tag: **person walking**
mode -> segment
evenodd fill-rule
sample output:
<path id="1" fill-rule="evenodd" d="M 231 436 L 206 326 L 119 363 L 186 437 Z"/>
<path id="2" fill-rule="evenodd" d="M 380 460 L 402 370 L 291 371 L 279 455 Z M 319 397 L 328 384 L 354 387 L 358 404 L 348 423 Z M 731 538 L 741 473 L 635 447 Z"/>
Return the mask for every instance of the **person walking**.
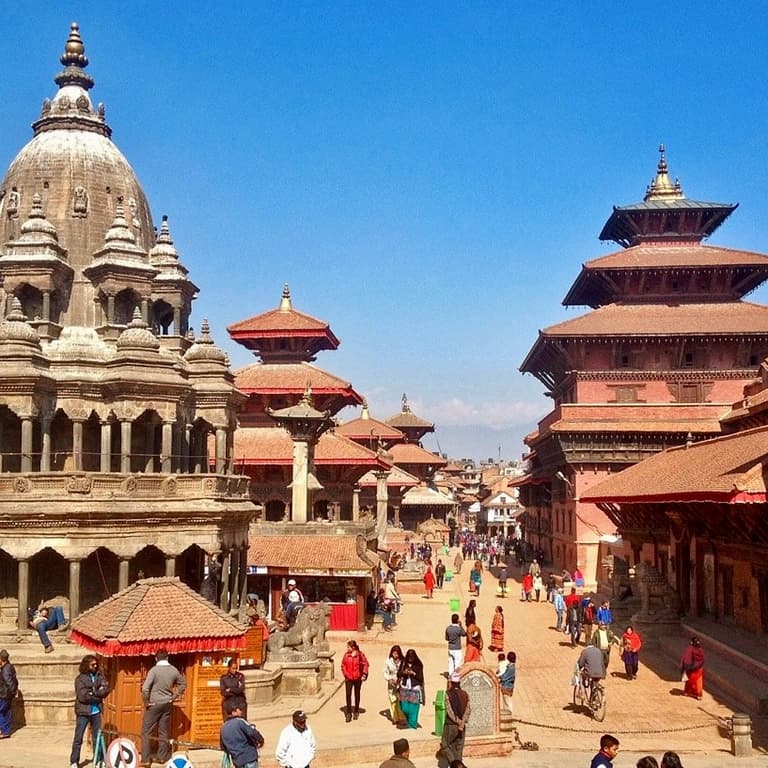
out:
<path id="1" fill-rule="evenodd" d="M 464 663 L 479 662 L 483 660 L 482 654 L 483 644 L 483 640 L 481 632 L 477 625 L 472 625 L 467 632 L 467 640 L 464 657 Z"/>
<path id="2" fill-rule="evenodd" d="M 12 727 L 12 707 L 13 701 L 18 693 L 19 686 L 15 668 L 11 662 L 9 654 L 5 648 L 0 651 L 0 739 L 10 738 Z"/>
<path id="3" fill-rule="evenodd" d="M 224 706 L 228 700 L 236 700 L 240 705 L 242 713 L 242 717 L 247 720 L 247 703 L 245 693 L 245 678 L 242 672 L 239 671 L 237 659 L 233 658 L 228 662 L 227 672 L 220 677 L 220 692 L 222 696 L 222 711 L 224 715 L 224 720 L 227 720 L 226 710 Z"/>
<path id="4" fill-rule="evenodd" d="M 703 693 L 704 667 L 704 654 L 700 640 L 697 636 L 693 636 L 681 659 L 681 667 L 682 679 L 684 683 L 684 693 L 689 696 L 701 700 Z"/>
<path id="5" fill-rule="evenodd" d="M 80 755 L 84 735 L 87 727 L 90 726 L 92 743 L 95 744 L 98 735 L 101 730 L 103 702 L 109 693 L 109 683 L 99 669 L 99 665 L 96 656 L 89 654 L 82 658 L 79 667 L 79 673 L 74 680 L 76 722 L 70 757 L 70 768 L 79 768 Z"/>
<path id="6" fill-rule="evenodd" d="M 244 719 L 242 711 L 236 699 L 225 702 L 228 718 L 220 728 L 220 749 L 229 756 L 235 768 L 258 768 L 259 751 L 264 745 L 264 739 L 261 733 L 251 724 Z"/>
<path id="7" fill-rule="evenodd" d="M 493 616 L 491 628 L 491 642 L 487 648 L 491 651 L 503 651 L 505 642 L 505 631 L 503 610 L 502 606 L 497 606 Z"/>
<path id="8" fill-rule="evenodd" d="M 595 646 L 600 649 L 603 654 L 606 671 L 609 667 L 611 646 L 614 645 L 620 646 L 620 641 L 606 624 L 599 622 L 597 630 L 593 633 L 592 640 Z"/>
<path id="9" fill-rule="evenodd" d="M 535 597 L 537 603 L 540 602 L 541 597 L 541 593 L 544 587 L 543 580 L 540 573 L 534 576 L 532 586 Z"/>
<path id="10" fill-rule="evenodd" d="M 389 758 L 380 764 L 379 768 L 415 768 L 414 764 L 409 760 L 410 750 L 408 739 L 398 739 L 393 742 L 393 755 Z"/>
<path id="11" fill-rule="evenodd" d="M 438 768 L 447 768 L 455 760 L 462 760 L 467 724 L 471 710 L 468 693 L 460 687 L 461 677 L 457 672 L 450 676 L 445 702 L 445 719 L 438 756 Z"/>
<path id="12" fill-rule="evenodd" d="M 521 595 L 521 601 L 530 602 L 533 589 L 533 576 L 529 573 L 525 573 L 522 578 Z"/>
<path id="13" fill-rule="evenodd" d="M 614 760 L 619 750 L 619 740 L 615 737 L 609 734 L 604 734 L 600 740 L 600 751 L 591 759 L 590 768 L 612 768 Z"/>
<path id="14" fill-rule="evenodd" d="M 390 650 L 389 655 L 385 663 L 384 670 L 384 678 L 387 685 L 387 692 L 389 704 L 389 714 L 391 722 L 396 725 L 400 725 L 405 723 L 405 718 L 400 707 L 399 698 L 399 685 L 400 669 L 403 662 L 403 654 L 400 645 L 393 645 Z"/>
<path id="15" fill-rule="evenodd" d="M 566 619 L 567 631 L 570 636 L 571 647 L 575 647 L 579 641 L 581 631 L 580 616 L 580 602 L 577 600 L 566 604 Z"/>
<path id="16" fill-rule="evenodd" d="M 157 730 L 157 760 L 163 764 L 171 758 L 168 738 L 172 703 L 183 696 L 186 686 L 186 680 L 179 670 L 169 662 L 167 649 L 161 648 L 155 654 L 156 664 L 150 671 L 141 688 L 141 694 L 145 709 L 142 722 L 141 735 L 141 753 L 142 757 L 141 768 L 151 768 L 152 758 L 151 743 L 156 728 Z"/>
<path id="17" fill-rule="evenodd" d="M 506 566 L 503 566 L 499 572 L 498 579 L 498 591 L 501 598 L 506 598 L 507 583 L 508 573 Z"/>
<path id="18" fill-rule="evenodd" d="M 470 592 L 473 592 L 477 596 L 479 596 L 480 590 L 482 583 L 482 563 L 480 560 L 476 560 L 473 568 L 470 574 Z"/>
<path id="19" fill-rule="evenodd" d="M 309 768 L 316 753 L 316 743 L 315 738 L 304 711 L 298 709 L 292 713 L 292 722 L 281 731 L 277 744 L 275 754 L 278 763 L 281 768 Z"/>
<path id="20" fill-rule="evenodd" d="M 503 702 L 508 712 L 512 714 L 512 702 L 516 677 L 516 653 L 513 651 L 508 651 L 506 658 L 507 663 L 503 671 L 498 677 Z"/>
<path id="21" fill-rule="evenodd" d="M 341 662 L 341 669 L 345 684 L 345 721 L 357 720 L 359 716 L 361 685 L 367 680 L 369 669 L 368 661 L 355 640 L 348 640 L 346 651 Z M 354 692 L 354 710 L 352 704 L 352 696 Z"/>
<path id="22" fill-rule="evenodd" d="M 629 624 L 622 636 L 622 652 L 621 656 L 625 665 L 626 679 L 637 679 L 639 659 L 639 652 L 642 646 L 642 641 L 638 633 L 634 631 L 633 627 Z"/>
<path id="23" fill-rule="evenodd" d="M 469 602 L 465 611 L 465 626 L 468 628 L 476 624 L 476 601 L 473 597 Z"/>
<path id="24" fill-rule="evenodd" d="M 413 648 L 407 650 L 400 672 L 399 685 L 400 705 L 407 722 L 408 728 L 418 729 L 418 717 L 421 704 L 425 701 L 424 678 L 423 664 Z"/>
<path id="25" fill-rule="evenodd" d="M 459 614 L 455 613 L 451 617 L 451 622 L 445 630 L 445 638 L 448 644 L 448 676 L 456 671 L 462 663 L 462 646 L 461 637 L 467 637 L 467 632 L 462 626 L 460 622 Z"/>
<path id="26" fill-rule="evenodd" d="M 429 600 L 433 598 L 433 593 L 435 586 L 435 578 L 431 566 L 427 566 L 427 568 L 423 578 L 425 588 L 426 596 Z"/>
<path id="27" fill-rule="evenodd" d="M 565 613 L 566 609 L 565 602 L 561 589 L 554 590 L 553 603 L 556 615 L 556 630 L 560 631 L 563 630 Z"/>
<path id="28" fill-rule="evenodd" d="M 436 585 L 439 590 L 443 588 L 446 571 L 446 567 L 443 563 L 441 559 L 438 559 L 435 569 Z"/>
<path id="29" fill-rule="evenodd" d="M 602 623 L 610 628 L 613 620 L 612 613 L 609 602 L 610 601 L 604 600 L 596 611 L 595 618 L 598 624 Z"/>
<path id="30" fill-rule="evenodd" d="M 461 569 L 463 565 L 464 559 L 462 555 L 461 549 L 459 549 L 456 554 L 454 561 L 454 571 L 457 575 L 461 573 Z"/>
<path id="31" fill-rule="evenodd" d="M 585 644 L 589 644 L 592 636 L 596 614 L 596 607 L 591 597 L 587 597 L 582 600 L 582 625 L 584 632 L 584 640 Z"/>

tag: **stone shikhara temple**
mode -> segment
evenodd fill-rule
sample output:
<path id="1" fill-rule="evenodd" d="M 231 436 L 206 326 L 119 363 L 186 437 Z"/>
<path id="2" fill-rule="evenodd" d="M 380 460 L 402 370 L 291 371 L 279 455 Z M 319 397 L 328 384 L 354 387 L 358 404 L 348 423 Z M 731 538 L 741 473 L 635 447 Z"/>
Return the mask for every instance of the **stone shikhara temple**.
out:
<path id="1" fill-rule="evenodd" d="M 31 140 L 13 159 L 0 187 L 0 437 L 0 623 L 25 627 L 28 608 L 57 595 L 68 598 L 73 616 L 141 577 L 176 575 L 195 589 L 201 586 L 207 553 L 220 553 L 222 586 L 216 600 L 226 611 L 238 608 L 245 599 L 248 527 L 253 511 L 245 478 L 232 474 L 234 416 L 245 397 L 236 390 L 226 355 L 214 344 L 205 321 L 196 339 L 190 329 L 191 302 L 197 291 L 176 251 L 165 216 L 157 234 L 145 194 L 131 166 L 112 141 L 104 106 L 91 101 L 92 78 L 77 24 L 72 24 L 55 80 L 59 91 L 44 102 Z"/>

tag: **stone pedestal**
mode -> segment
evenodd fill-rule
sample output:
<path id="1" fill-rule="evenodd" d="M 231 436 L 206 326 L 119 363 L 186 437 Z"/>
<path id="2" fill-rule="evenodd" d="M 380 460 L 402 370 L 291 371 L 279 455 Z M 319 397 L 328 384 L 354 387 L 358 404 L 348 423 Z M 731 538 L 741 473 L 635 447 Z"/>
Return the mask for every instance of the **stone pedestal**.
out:
<path id="1" fill-rule="evenodd" d="M 282 663 L 280 669 L 281 678 L 279 684 L 279 696 L 289 696 L 306 697 L 318 695 L 321 690 L 321 678 L 320 671 L 321 663 L 319 659 L 304 661 Z"/>
<path id="2" fill-rule="evenodd" d="M 321 683 L 334 681 L 336 679 L 335 672 L 335 668 L 333 659 L 336 651 L 325 650 L 317 652 L 320 665 L 319 671 Z"/>
<path id="3" fill-rule="evenodd" d="M 282 675 L 279 669 L 242 669 L 246 684 L 246 699 L 250 707 L 256 707 L 271 704 L 280 697 L 280 683 Z"/>

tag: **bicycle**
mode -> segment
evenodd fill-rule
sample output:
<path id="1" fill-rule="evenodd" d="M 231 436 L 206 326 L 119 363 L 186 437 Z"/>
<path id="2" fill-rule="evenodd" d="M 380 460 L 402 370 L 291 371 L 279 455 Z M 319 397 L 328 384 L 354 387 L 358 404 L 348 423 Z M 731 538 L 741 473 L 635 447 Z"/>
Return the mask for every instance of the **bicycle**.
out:
<path id="1" fill-rule="evenodd" d="M 593 719 L 600 723 L 604 720 L 606 712 L 606 696 L 605 689 L 600 679 L 587 677 L 583 673 L 578 676 L 578 683 L 574 686 L 573 695 L 573 703 L 575 707 L 584 708 L 588 708 Z"/>

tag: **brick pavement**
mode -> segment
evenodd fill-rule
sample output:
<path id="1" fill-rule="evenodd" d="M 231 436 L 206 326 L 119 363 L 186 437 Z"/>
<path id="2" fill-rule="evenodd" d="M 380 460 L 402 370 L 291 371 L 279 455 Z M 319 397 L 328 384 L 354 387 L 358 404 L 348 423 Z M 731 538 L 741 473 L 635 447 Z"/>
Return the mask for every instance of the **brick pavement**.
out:
<path id="1" fill-rule="evenodd" d="M 466 758 L 471 768 L 493 768 L 513 762 L 521 768 L 555 768 L 587 766 L 602 732 L 616 733 L 623 746 L 615 768 L 631 768 L 640 754 L 653 754 L 658 758 L 668 748 L 686 755 L 685 768 L 709 768 L 731 762 L 728 739 L 717 723 L 732 712 L 706 692 L 701 703 L 675 694 L 680 689 L 675 664 L 649 649 L 641 652 L 641 669 L 636 682 L 613 676 L 607 682 L 608 712 L 604 723 L 598 724 L 572 709 L 569 681 L 577 653 L 553 627 L 554 612 L 550 604 L 521 604 L 515 582 L 511 579 L 509 596 L 502 600 L 495 598 L 495 580 L 487 574 L 478 603 L 478 621 L 488 644 L 492 612 L 498 603 L 505 608 L 507 648 L 518 653 L 518 681 L 515 694 L 515 714 L 521 739 L 538 743 L 540 752 L 518 751 L 506 758 Z M 446 669 L 447 651 L 442 632 L 450 619 L 449 598 L 460 596 L 462 616 L 468 600 L 466 572 L 426 601 L 420 584 L 401 585 L 405 605 L 395 632 L 386 634 L 378 627 L 357 637 L 371 664 L 370 678 L 363 687 L 361 719 L 346 725 L 341 709 L 345 700 L 342 687 L 318 710 L 319 702 L 303 702 L 321 749 L 313 768 L 348 765 L 364 768 L 377 765 L 391 754 L 391 740 L 405 735 L 413 745 L 412 759 L 418 768 L 434 766 L 434 694 L 445 682 L 441 674 Z M 422 708 L 419 731 L 398 731 L 386 720 L 387 698 L 381 670 L 392 643 L 415 648 L 426 665 L 427 705 Z M 72 728 L 53 727 L 48 729 L 26 728 L 0 744 L 0 768 L 18 768 L 31 765 L 65 765 Z M 280 730 L 288 720 L 286 712 L 294 707 L 283 705 L 249 713 L 268 739 L 261 763 L 264 768 L 274 767 L 273 750 Z M 220 754 L 212 750 L 195 750 L 190 753 L 195 768 L 219 768 Z M 330 639 L 339 659 L 349 633 L 330 633 Z M 741 768 L 767 764 L 764 756 L 737 760 Z M 617 654 L 612 653 L 611 672 L 623 669 Z M 488 662 L 495 655 L 485 652 Z"/>

